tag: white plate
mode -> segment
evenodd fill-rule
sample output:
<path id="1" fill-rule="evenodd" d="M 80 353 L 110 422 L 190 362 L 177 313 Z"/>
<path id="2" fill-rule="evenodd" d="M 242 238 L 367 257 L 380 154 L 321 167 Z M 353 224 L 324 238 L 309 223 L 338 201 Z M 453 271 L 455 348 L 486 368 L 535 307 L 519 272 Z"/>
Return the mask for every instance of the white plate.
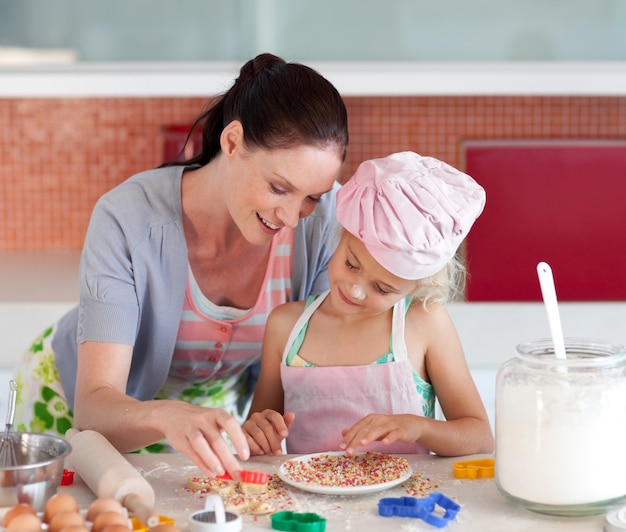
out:
<path id="1" fill-rule="evenodd" d="M 337 486 L 327 486 L 319 485 L 297 481 L 290 478 L 284 465 L 290 462 L 307 462 L 315 458 L 322 456 L 344 456 L 345 452 L 326 452 L 320 453 L 305 455 L 286 461 L 280 467 L 278 471 L 279 478 L 288 485 L 310 492 L 331 495 L 349 495 L 366 494 L 384 490 L 398 485 L 409 479 L 414 472 L 409 464 L 408 470 L 396 479 L 385 482 L 360 486 L 351 486 L 347 487 Z M 360 455 L 366 453 L 355 453 Z"/>

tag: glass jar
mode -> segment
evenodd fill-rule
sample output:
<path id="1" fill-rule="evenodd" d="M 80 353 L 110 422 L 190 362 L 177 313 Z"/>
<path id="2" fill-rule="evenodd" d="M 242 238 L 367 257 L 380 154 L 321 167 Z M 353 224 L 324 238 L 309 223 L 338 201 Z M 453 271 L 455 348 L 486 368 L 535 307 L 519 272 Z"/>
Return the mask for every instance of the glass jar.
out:
<path id="1" fill-rule="evenodd" d="M 552 340 L 539 340 L 516 346 L 516 356 L 501 366 L 496 378 L 495 451 L 496 485 L 506 497 L 530 510 L 553 515 L 574 516 L 597 514 L 626 501 L 626 353 L 623 347 L 589 339 L 565 338 L 566 359 L 556 358 Z"/>

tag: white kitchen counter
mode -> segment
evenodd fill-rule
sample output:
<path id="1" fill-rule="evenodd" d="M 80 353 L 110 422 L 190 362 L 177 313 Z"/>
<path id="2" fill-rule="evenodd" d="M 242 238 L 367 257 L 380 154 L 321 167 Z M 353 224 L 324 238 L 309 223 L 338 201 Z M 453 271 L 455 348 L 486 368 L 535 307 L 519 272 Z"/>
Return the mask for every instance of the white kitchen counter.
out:
<path id="1" fill-rule="evenodd" d="M 344 96 L 374 96 L 379 95 L 406 96 L 433 95 L 437 96 L 494 95 L 544 95 L 567 96 L 579 95 L 618 96 L 626 95 L 626 62 L 521 62 L 305 62 L 329 79 Z M 204 97 L 222 92 L 230 86 L 238 74 L 239 62 L 207 62 L 191 63 L 179 62 L 175 63 L 82 63 L 55 65 L 0 66 L 0 98 L 57 97 Z"/>
<path id="2" fill-rule="evenodd" d="M 494 479 L 462 480 L 454 478 L 452 468 L 453 461 L 482 457 L 443 458 L 425 455 L 405 455 L 414 471 L 423 477 L 425 488 L 418 496 L 425 496 L 430 492 L 440 492 L 462 505 L 457 517 L 441 530 L 482 532 L 547 531 L 602 531 L 603 515 L 578 518 L 562 518 L 533 513 L 509 501 L 498 491 Z M 306 493 L 295 488 L 289 488 L 286 499 L 292 501 L 289 510 L 297 512 L 313 512 L 327 519 L 326 531 L 386 532 L 390 530 L 419 531 L 438 530 L 419 519 L 395 517 L 382 517 L 378 515 L 378 502 L 380 498 L 410 496 L 403 484 L 388 490 L 367 495 L 333 496 Z M 161 455 L 125 455 L 154 487 L 156 498 L 155 510 L 160 514 L 173 518 L 177 527 L 184 531 L 189 530 L 189 515 L 204 508 L 204 497 L 185 489 L 187 477 L 200 475 L 199 471 L 187 457 L 177 454 Z M 243 467 L 273 474 L 287 457 L 254 457 Z M 75 476 L 75 484 L 61 489 L 77 498 L 81 508 L 86 508 L 95 497 L 84 484 L 79 476 Z M 243 529 L 252 531 L 271 530 L 270 516 L 243 516 Z"/>

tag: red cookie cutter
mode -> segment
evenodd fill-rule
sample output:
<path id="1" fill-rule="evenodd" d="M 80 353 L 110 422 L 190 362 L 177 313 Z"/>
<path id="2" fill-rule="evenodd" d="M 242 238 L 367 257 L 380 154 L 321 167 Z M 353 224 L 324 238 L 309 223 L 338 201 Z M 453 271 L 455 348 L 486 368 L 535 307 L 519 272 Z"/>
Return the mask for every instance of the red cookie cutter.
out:
<path id="1" fill-rule="evenodd" d="M 266 484 L 269 479 L 269 474 L 261 472 L 248 470 L 241 470 L 241 482 L 251 484 Z"/>
<path id="2" fill-rule="evenodd" d="M 66 486 L 71 485 L 73 484 L 74 476 L 74 471 L 71 471 L 67 469 L 64 469 L 62 475 L 60 483 L 61 486 Z"/>
<path id="3" fill-rule="evenodd" d="M 251 484 L 265 484 L 269 479 L 270 474 L 257 471 L 247 470 L 242 470 L 240 474 L 241 476 L 241 482 Z M 233 480 L 232 476 L 227 472 L 222 475 L 217 476 L 216 478 L 224 480 Z"/>

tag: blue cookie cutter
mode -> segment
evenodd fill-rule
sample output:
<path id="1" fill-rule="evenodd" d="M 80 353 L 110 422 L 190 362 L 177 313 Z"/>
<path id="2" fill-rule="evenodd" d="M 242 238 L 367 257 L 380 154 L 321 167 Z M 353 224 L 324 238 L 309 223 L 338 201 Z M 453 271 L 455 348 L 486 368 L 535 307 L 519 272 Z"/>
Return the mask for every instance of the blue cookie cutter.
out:
<path id="1" fill-rule="evenodd" d="M 281 511 L 271 515 L 272 528 L 276 530 L 299 532 L 324 532 L 326 525 L 326 519 L 315 513 L 299 513 L 288 511 Z"/>
<path id="2" fill-rule="evenodd" d="M 435 527 L 440 528 L 444 527 L 450 520 L 454 519 L 461 508 L 461 506 L 441 493 L 431 493 L 428 497 L 419 499 L 411 497 L 391 498 L 386 498 L 380 499 L 378 506 L 380 515 L 386 517 L 391 517 L 395 515 L 401 517 L 405 517 L 418 518 Z M 434 513 L 437 506 L 444 510 L 444 515 L 439 515 Z"/>

